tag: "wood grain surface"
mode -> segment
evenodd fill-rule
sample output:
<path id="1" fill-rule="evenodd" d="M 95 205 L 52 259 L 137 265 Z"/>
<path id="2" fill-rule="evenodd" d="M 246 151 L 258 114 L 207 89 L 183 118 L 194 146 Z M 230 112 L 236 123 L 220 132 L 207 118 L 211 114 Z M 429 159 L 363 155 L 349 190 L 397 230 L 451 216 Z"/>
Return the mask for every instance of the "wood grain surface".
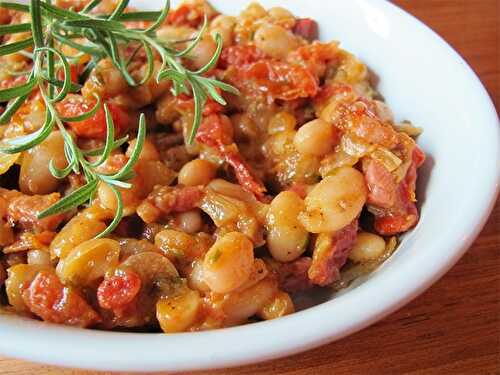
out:
<path id="1" fill-rule="evenodd" d="M 294 356 L 261 364 L 232 369 L 198 373 L 208 375 L 282 374 L 286 375 L 423 374 L 500 374 L 500 200 L 488 223 L 469 251 L 451 271 L 421 296 L 399 311 L 367 329 L 337 342 Z M 499 0 L 397 0 L 396 3 L 423 21 L 447 40 L 470 64 L 486 86 L 498 109 L 500 101 L 498 88 L 499 72 Z M 27 374 L 96 375 L 100 373 L 56 368 L 0 357 L 0 375 L 23 375 Z"/>

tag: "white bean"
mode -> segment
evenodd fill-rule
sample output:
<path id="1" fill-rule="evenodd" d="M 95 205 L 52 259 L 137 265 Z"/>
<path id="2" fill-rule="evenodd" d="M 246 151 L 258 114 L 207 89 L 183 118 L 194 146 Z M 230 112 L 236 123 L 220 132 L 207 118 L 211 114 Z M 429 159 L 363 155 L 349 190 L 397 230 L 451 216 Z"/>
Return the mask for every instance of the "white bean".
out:
<path id="1" fill-rule="evenodd" d="M 265 23 L 258 28 L 254 37 L 256 47 L 271 57 L 281 59 L 286 58 L 287 54 L 298 46 L 298 41 L 294 35 L 283 27 L 271 24 Z"/>
<path id="2" fill-rule="evenodd" d="M 318 156 L 322 156 L 330 152 L 333 148 L 335 139 L 333 126 L 321 119 L 315 119 L 305 124 L 298 129 L 294 139 L 294 147 L 302 154 Z"/>
<path id="3" fill-rule="evenodd" d="M 251 241 L 243 234 L 238 232 L 230 232 L 216 241 L 216 242 L 205 255 L 203 271 L 205 281 L 211 290 L 218 293 L 226 293 L 236 289 L 247 281 L 252 271 L 254 262 L 253 245 Z"/>
<path id="4" fill-rule="evenodd" d="M 305 200 L 306 209 L 299 216 L 300 221 L 308 231 L 313 233 L 332 232 L 341 229 L 346 226 L 358 216 L 362 209 L 367 197 L 367 189 L 363 175 L 357 170 L 351 167 L 344 167 L 338 169 L 330 175 L 326 177 L 314 187 L 307 196 Z"/>
<path id="5" fill-rule="evenodd" d="M 376 260 L 382 256 L 385 251 L 386 246 L 385 242 L 383 238 L 375 234 L 366 232 L 360 232 L 357 236 L 353 247 L 349 255 L 349 259 L 355 262 L 364 262 L 374 260 Z"/>
<path id="6" fill-rule="evenodd" d="M 308 233 L 299 221 L 298 216 L 305 207 L 303 200 L 294 192 L 288 191 L 284 191 L 277 195 L 271 203 L 266 216 L 266 226 L 268 231 L 267 238 L 267 245 L 270 252 L 274 259 L 283 262 L 288 262 L 297 258 L 306 250 L 306 246 L 308 239 Z"/>

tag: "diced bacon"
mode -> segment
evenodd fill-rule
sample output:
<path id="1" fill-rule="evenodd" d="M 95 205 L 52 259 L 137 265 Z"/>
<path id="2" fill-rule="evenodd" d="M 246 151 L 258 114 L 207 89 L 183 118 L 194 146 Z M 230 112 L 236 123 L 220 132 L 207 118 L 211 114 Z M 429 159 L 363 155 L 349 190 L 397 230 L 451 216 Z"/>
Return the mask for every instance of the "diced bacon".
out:
<path id="1" fill-rule="evenodd" d="M 309 41 L 317 40 L 319 36 L 319 31 L 317 22 L 315 20 L 308 18 L 299 18 L 296 22 L 293 29 L 293 33 Z"/>
<path id="2" fill-rule="evenodd" d="M 55 231 L 64 218 L 64 215 L 60 214 L 50 216 L 43 219 L 38 219 L 37 215 L 57 202 L 60 198 L 60 193 L 53 193 L 48 195 L 35 195 L 31 196 L 22 194 L 10 200 L 7 211 L 7 218 L 10 223 L 15 224 L 19 224 L 23 229 L 30 230 L 34 230 L 38 232 L 49 231 Z"/>
<path id="3" fill-rule="evenodd" d="M 380 210 L 375 216 L 374 226 L 376 231 L 383 235 L 393 235 L 407 231 L 416 225 L 419 219 L 418 211 L 415 202 L 415 193 L 417 174 L 417 168 L 421 166 L 425 160 L 425 154 L 416 145 L 412 154 L 412 162 L 405 177 L 398 185 L 394 204 L 390 208 Z"/>
<path id="4" fill-rule="evenodd" d="M 334 106 L 325 120 L 330 122 L 341 131 L 348 133 L 356 137 L 365 142 L 392 149 L 398 145 L 398 134 L 394 128 L 389 124 L 381 120 L 377 115 L 377 110 L 376 105 L 373 101 L 360 97 L 349 91 L 342 90 L 342 85 L 337 93 L 334 87 L 328 90 L 333 90 L 333 96 L 327 101 Z M 321 108 L 320 102 L 318 107 Z"/>
<path id="5" fill-rule="evenodd" d="M 312 261 L 310 257 L 301 257 L 294 261 L 280 264 L 277 270 L 280 289 L 281 289 L 289 293 L 293 293 L 303 291 L 309 289 L 313 286 L 308 276 L 308 269 L 310 268 Z"/>
<path id="6" fill-rule="evenodd" d="M 332 234 L 328 234 L 324 233 L 319 235 L 316 241 L 314 248 L 312 262 L 311 266 L 308 271 L 309 278 L 313 284 L 321 286 L 327 286 L 340 278 L 340 270 L 347 260 L 350 251 L 355 241 L 358 228 L 358 221 L 356 218 L 353 222 L 344 228 Z"/>
<path id="7" fill-rule="evenodd" d="M 180 186 L 176 187 L 164 186 L 156 186 L 153 191 L 145 200 L 158 209 L 162 214 L 167 215 L 171 213 L 184 212 L 197 207 L 204 195 L 202 187 L 196 186 L 185 186 L 187 187 Z"/>
<path id="8" fill-rule="evenodd" d="M 368 194 L 367 203 L 382 208 L 389 208 L 393 206 L 395 202 L 398 189 L 398 184 L 394 175 L 389 172 L 380 161 L 371 158 L 363 160 L 362 166 L 369 193 Z"/>
<path id="9" fill-rule="evenodd" d="M 100 321 L 100 317 L 91 307 L 75 290 L 65 287 L 59 280 L 55 274 L 45 271 L 41 271 L 22 294 L 23 300 L 30 311 L 38 316 L 45 321 L 82 327 L 88 327 L 94 325 Z"/>

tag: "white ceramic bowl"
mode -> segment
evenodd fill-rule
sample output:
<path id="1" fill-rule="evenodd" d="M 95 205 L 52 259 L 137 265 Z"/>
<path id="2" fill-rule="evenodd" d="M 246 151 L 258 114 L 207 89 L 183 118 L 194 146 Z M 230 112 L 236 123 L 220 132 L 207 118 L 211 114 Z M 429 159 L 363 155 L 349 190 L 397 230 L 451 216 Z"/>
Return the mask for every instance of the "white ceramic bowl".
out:
<path id="1" fill-rule="evenodd" d="M 497 114 L 485 90 L 471 69 L 443 40 L 420 22 L 388 2 L 377 0 L 347 0 L 339 1 L 299 0 L 289 1 L 261 0 L 265 6 L 285 5 L 297 15 L 312 17 L 320 23 L 322 40 L 338 39 L 346 49 L 355 53 L 380 77 L 379 87 L 398 119 L 410 119 L 425 130 L 418 142 L 429 157 L 419 176 L 419 196 L 422 208 L 421 220 L 416 229 L 407 235 L 397 252 L 379 269 L 362 282 L 325 303 L 277 320 L 201 333 L 163 334 L 122 333 L 75 329 L 9 316 L 0 316 L 0 354 L 63 366 L 105 370 L 144 371 L 203 369 L 241 365 L 292 354 L 338 339 L 366 327 L 397 309 L 425 290 L 455 263 L 471 244 L 488 217 L 498 190 L 500 166 L 499 148 L 500 138 Z M 214 4 L 219 10 L 236 15 L 248 0 L 214 0 Z M 159 0 L 135 1 L 136 6 L 159 7 Z"/>

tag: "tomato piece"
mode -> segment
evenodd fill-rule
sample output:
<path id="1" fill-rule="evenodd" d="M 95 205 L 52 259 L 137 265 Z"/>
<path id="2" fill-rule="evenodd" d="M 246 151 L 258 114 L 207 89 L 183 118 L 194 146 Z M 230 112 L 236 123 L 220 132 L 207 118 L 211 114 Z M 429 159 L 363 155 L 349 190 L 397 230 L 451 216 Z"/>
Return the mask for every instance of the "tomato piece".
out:
<path id="1" fill-rule="evenodd" d="M 100 321 L 100 317 L 91 307 L 75 290 L 68 288 L 63 285 L 55 274 L 47 271 L 40 271 L 27 289 L 22 294 L 23 300 L 30 311 L 38 316 L 45 321 L 83 327 L 87 327 L 95 324 Z"/>
<path id="2" fill-rule="evenodd" d="M 246 190 L 252 193 L 258 198 L 262 198 L 266 190 L 262 182 L 255 178 L 247 164 L 241 156 L 236 145 L 232 142 L 232 138 L 221 120 L 220 116 L 214 115 L 210 115 L 203 120 L 197 133 L 196 140 L 200 143 L 216 148 L 221 157 L 232 167 L 239 184 Z"/>
<path id="3" fill-rule="evenodd" d="M 314 20 L 309 18 L 298 18 L 293 28 L 293 33 L 309 41 L 312 41 L 318 39 L 319 35 L 318 23 Z"/>
<path id="4" fill-rule="evenodd" d="M 254 46 L 252 45 L 236 45 L 224 48 L 221 53 L 218 64 L 219 67 L 225 69 L 230 66 L 234 66 L 238 68 L 251 64 L 265 58 L 265 54 Z"/>
<path id="5" fill-rule="evenodd" d="M 93 138 L 104 139 L 106 135 L 106 122 L 104 108 L 102 105 L 91 118 L 81 121 L 71 122 L 67 123 L 76 134 L 77 136 L 85 138 Z M 88 100 L 79 95 L 69 95 L 62 102 L 58 103 L 57 108 L 62 117 L 72 117 L 77 116 L 89 111 L 95 103 Z M 129 115 L 119 106 L 110 102 L 106 102 L 109 109 L 114 123 L 116 135 L 123 134 L 129 125 Z"/>
<path id="6" fill-rule="evenodd" d="M 268 94 L 273 98 L 288 101 L 300 98 L 314 97 L 317 93 L 319 89 L 318 83 L 315 77 L 309 70 L 297 65 L 291 64 L 284 62 L 272 60 L 261 60 L 243 68 L 243 79 L 251 81 L 257 90 Z"/>
<path id="7" fill-rule="evenodd" d="M 114 310 L 118 310 L 122 309 L 132 302 L 139 292 L 141 287 L 141 280 L 138 274 L 130 270 L 124 270 L 102 281 L 97 290 L 97 297 L 100 306 L 106 309 Z"/>

